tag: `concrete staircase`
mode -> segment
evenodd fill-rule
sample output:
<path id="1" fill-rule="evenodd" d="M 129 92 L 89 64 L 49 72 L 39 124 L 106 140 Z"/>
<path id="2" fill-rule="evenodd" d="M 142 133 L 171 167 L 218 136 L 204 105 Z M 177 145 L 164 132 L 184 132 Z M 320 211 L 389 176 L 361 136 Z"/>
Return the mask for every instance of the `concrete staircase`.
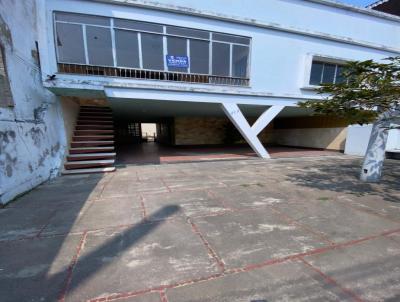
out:
<path id="1" fill-rule="evenodd" d="M 107 107 L 81 106 L 80 112 L 74 133 L 64 167 L 63 174 L 76 174 L 97 173 L 112 172 L 116 170 L 114 166 L 116 154 L 114 148 L 114 134 L 112 113 L 111 109 Z"/>

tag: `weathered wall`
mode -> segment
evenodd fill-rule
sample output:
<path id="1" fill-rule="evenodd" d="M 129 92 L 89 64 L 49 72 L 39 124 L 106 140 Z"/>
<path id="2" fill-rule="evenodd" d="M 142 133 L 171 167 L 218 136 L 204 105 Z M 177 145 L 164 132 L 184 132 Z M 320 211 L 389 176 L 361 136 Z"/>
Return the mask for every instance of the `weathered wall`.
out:
<path id="1" fill-rule="evenodd" d="M 38 39 L 36 29 L 36 9 L 34 0 L 15 1 L 11 0 L 1 0 L 0 5 L 0 39 L 5 51 L 6 63 L 14 106 L 0 108 L 0 203 L 4 204 L 19 194 L 34 187 L 40 183 L 57 174 L 62 162 L 66 145 L 66 139 L 61 107 L 57 97 L 43 88 L 38 63 L 35 43 Z"/>
<path id="2" fill-rule="evenodd" d="M 174 124 L 175 128 L 175 145 L 188 145 L 211 144 L 220 144 L 224 143 L 226 132 L 227 120 L 224 118 L 215 118 L 211 117 L 205 118 L 190 117 L 190 118 L 183 117 L 175 118 Z"/>
<path id="3" fill-rule="evenodd" d="M 69 146 L 72 138 L 76 123 L 79 112 L 80 107 L 79 100 L 75 98 L 67 97 L 61 97 L 60 99 L 62 108 L 64 124 L 66 134 L 67 146 Z"/>

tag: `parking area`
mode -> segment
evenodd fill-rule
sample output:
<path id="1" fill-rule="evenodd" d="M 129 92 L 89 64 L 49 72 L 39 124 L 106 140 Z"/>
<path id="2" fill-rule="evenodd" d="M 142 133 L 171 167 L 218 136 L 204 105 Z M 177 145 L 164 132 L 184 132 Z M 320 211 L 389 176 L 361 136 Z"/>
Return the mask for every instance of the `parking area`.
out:
<path id="1" fill-rule="evenodd" d="M 214 301 L 245 302 L 298 301 L 400 301 L 400 161 L 389 160 L 385 163 L 384 180 L 379 184 L 364 184 L 357 180 L 361 159 L 340 155 L 332 156 L 262 160 L 254 158 L 241 160 L 132 166 L 121 167 L 113 174 L 63 176 L 42 185 L 0 210 L 0 289 L 2 301 L 126 301 L 143 302 Z"/>

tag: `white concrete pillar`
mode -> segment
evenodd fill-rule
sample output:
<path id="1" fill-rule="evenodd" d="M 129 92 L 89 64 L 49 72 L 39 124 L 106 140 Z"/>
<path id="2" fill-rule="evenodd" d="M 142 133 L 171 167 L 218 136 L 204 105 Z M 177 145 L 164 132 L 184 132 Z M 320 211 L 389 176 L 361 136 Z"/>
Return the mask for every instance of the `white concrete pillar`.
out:
<path id="1" fill-rule="evenodd" d="M 270 157 L 268 153 L 257 136 L 273 119 L 285 106 L 272 106 L 265 111 L 257 120 L 251 127 L 243 115 L 240 109 L 236 103 L 221 103 L 222 108 L 227 116 L 228 117 L 258 156 L 264 158 L 269 159 Z"/>

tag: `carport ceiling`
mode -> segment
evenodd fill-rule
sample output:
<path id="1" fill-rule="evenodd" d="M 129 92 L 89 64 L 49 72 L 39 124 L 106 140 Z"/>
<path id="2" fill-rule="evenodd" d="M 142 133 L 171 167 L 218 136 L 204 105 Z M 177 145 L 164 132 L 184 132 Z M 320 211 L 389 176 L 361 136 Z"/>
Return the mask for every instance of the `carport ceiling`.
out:
<path id="1" fill-rule="evenodd" d="M 109 99 L 109 103 L 112 108 L 115 117 L 121 119 L 126 119 L 142 121 L 153 121 L 164 118 L 177 117 L 200 117 L 204 116 L 213 117 L 226 117 L 219 104 L 209 103 L 181 102 L 168 101 L 150 100 L 131 100 Z M 240 105 L 241 110 L 246 117 L 258 117 L 269 106 Z M 286 107 L 279 115 L 280 117 L 307 116 L 312 113 L 308 110 L 291 107 Z"/>

